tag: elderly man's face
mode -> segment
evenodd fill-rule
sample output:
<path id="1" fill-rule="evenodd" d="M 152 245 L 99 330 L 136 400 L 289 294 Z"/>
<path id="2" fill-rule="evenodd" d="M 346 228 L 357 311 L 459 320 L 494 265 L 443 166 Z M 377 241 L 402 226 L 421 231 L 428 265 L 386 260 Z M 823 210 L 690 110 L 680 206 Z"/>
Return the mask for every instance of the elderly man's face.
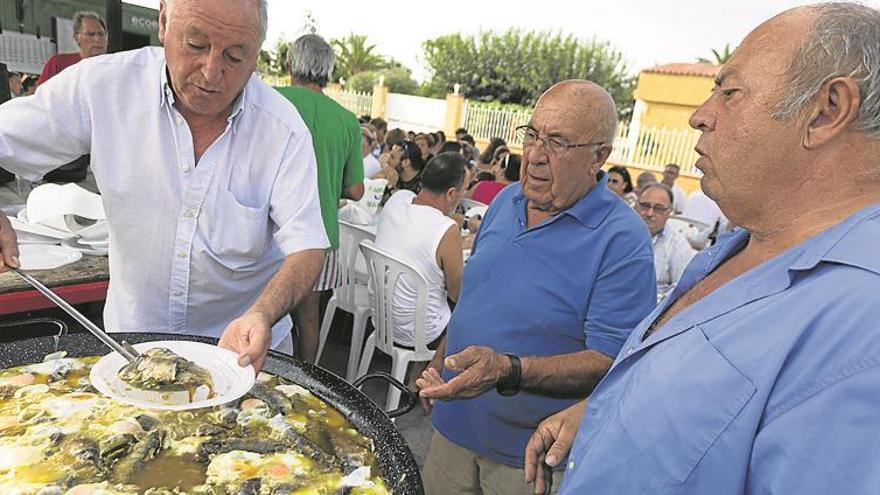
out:
<path id="1" fill-rule="evenodd" d="M 663 179 L 667 184 L 671 184 L 675 182 L 679 176 L 679 171 L 677 167 L 671 166 L 667 166 L 664 170 L 663 175 Z"/>
<path id="2" fill-rule="evenodd" d="M 545 139 L 557 138 L 571 145 L 598 141 L 594 118 L 569 95 L 557 93 L 552 95 L 546 95 L 539 100 L 529 124 L 533 131 L 537 131 L 540 139 L 530 147 L 524 147 L 521 170 L 521 181 L 523 193 L 531 206 L 545 211 L 556 212 L 564 210 L 579 200 L 596 182 L 595 176 L 604 161 L 600 157 L 600 145 L 571 148 L 555 153 L 545 149 Z"/>
<path id="3" fill-rule="evenodd" d="M 182 111 L 202 116 L 219 116 L 228 111 L 232 103 L 242 90 L 255 69 L 260 46 L 260 26 L 256 4 L 252 1 L 214 0 L 176 0 L 170 18 L 164 2 L 160 5 L 160 37 L 165 47 L 166 61 L 178 104 Z"/>
<path id="4" fill-rule="evenodd" d="M 95 19 L 84 17 L 81 21 L 81 26 L 80 31 L 74 34 L 74 40 L 80 48 L 80 53 L 82 58 L 88 58 L 94 56 L 105 54 L 107 50 L 107 35 L 105 30 L 99 21 Z"/>
<path id="5" fill-rule="evenodd" d="M 703 172 L 701 186 L 706 195 L 715 200 L 728 216 L 737 220 L 753 217 L 766 201 L 784 191 L 791 174 L 791 156 L 801 149 L 801 126 L 791 121 L 775 120 L 771 116 L 781 98 L 788 77 L 785 73 L 797 46 L 803 42 L 812 22 L 805 13 L 772 19 L 749 34 L 719 73 L 713 93 L 691 116 L 689 125 L 703 132 L 696 147 L 700 157 L 695 165 Z"/>
<path id="6" fill-rule="evenodd" d="M 636 209 L 647 225 L 650 231 L 652 236 L 663 230 L 672 210 L 672 205 L 668 193 L 664 190 L 657 187 L 650 187 L 642 192 L 636 205 Z"/>

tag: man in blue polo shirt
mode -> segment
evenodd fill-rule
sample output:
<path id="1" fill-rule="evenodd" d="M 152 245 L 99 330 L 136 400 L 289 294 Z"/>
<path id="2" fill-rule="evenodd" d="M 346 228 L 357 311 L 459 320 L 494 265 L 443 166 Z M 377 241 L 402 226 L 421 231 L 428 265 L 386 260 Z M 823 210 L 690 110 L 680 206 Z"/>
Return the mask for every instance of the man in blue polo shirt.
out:
<path id="1" fill-rule="evenodd" d="M 549 446 L 548 463 L 560 462 L 580 421 L 560 493 L 633 495 L 850 494 L 880 494 L 880 281 L 880 112 L 880 55 L 880 11 L 860 4 L 839 2 L 795 8 L 768 21 L 749 34 L 717 75 L 714 94 L 696 110 L 689 122 L 703 133 L 697 145 L 702 188 L 732 222 L 744 227 L 694 258 L 670 296 L 634 330 L 619 357 L 583 407 L 552 417 L 540 427 L 528 453 L 534 466 Z"/>
<path id="2" fill-rule="evenodd" d="M 523 455 L 526 443 L 539 421 L 587 396 L 605 373 L 635 324 L 652 310 L 656 302 L 653 261 L 649 233 L 636 214 L 606 186 L 606 176 L 596 176 L 611 150 L 617 122 L 613 99 L 600 87 L 587 81 L 567 81 L 550 88 L 538 102 L 529 124 L 519 129 L 524 151 L 521 182 L 504 189 L 494 200 L 483 221 L 464 272 L 460 299 L 448 326 L 447 343 L 417 383 L 423 399 L 438 399 L 433 414 L 435 433 L 423 474 L 427 494 L 487 493 L 503 495 L 530 493 L 531 487 L 524 482 Z"/>

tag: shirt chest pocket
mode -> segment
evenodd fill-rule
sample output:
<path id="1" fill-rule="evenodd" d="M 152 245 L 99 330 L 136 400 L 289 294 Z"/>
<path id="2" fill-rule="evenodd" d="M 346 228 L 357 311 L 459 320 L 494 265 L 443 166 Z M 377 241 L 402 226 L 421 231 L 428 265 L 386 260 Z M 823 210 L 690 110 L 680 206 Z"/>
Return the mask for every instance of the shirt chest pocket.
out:
<path id="1" fill-rule="evenodd" d="M 256 208 L 242 205 L 230 191 L 223 191 L 213 198 L 213 204 L 206 204 L 207 215 L 200 215 L 200 227 L 205 237 L 209 255 L 221 264 L 231 269 L 241 269 L 258 261 L 267 250 L 270 239 L 268 212 L 269 204 Z"/>
<path id="2" fill-rule="evenodd" d="M 621 425 L 642 455 L 656 471 L 655 479 L 662 485 L 675 485 L 685 483 L 700 461 L 747 404 L 756 390 L 752 382 L 721 355 L 706 338 L 702 330 L 697 327 L 659 344 L 642 358 L 619 405 Z"/>

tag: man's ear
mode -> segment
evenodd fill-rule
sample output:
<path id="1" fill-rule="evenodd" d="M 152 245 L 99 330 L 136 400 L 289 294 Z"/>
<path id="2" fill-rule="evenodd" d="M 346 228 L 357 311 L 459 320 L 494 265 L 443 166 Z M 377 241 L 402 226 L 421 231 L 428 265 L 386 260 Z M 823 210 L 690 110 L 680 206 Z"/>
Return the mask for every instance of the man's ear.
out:
<path id="1" fill-rule="evenodd" d="M 165 35 L 167 31 L 168 13 L 166 2 L 165 0 L 161 0 L 159 5 L 158 26 L 158 36 L 160 41 L 164 46 L 164 41 Z"/>
<path id="2" fill-rule="evenodd" d="M 807 122 L 803 136 L 803 146 L 808 149 L 815 149 L 832 140 L 847 130 L 850 124 L 858 118 L 861 104 L 861 97 L 857 83 L 850 77 L 836 77 L 825 83 L 810 106 Z"/>
<path id="3" fill-rule="evenodd" d="M 598 173 L 601 168 L 605 163 L 613 150 L 613 146 L 610 144 L 604 144 L 596 147 L 595 153 L 596 159 L 590 168 L 590 173 L 594 176 Z"/>

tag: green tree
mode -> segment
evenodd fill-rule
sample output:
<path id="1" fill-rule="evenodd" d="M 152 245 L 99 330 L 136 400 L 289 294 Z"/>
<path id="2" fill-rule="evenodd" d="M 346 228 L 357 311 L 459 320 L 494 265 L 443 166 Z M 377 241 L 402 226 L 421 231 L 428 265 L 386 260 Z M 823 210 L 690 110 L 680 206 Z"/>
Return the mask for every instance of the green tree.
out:
<path id="1" fill-rule="evenodd" d="M 543 91 L 555 83 L 566 79 L 581 78 L 593 81 L 607 89 L 615 99 L 619 113 L 625 118 L 631 113 L 635 78 L 628 74 L 623 55 L 608 43 L 596 40 L 582 41 L 573 36 L 547 32 L 526 32 L 515 28 L 502 33 L 482 32 L 475 36 L 456 34 L 446 35 L 426 41 L 423 46 L 425 62 L 430 76 L 421 89 L 424 95 L 442 98 L 456 83 L 461 85 L 460 91 L 469 99 L 488 102 L 493 101 L 532 106 Z"/>
<path id="2" fill-rule="evenodd" d="M 290 69 L 287 57 L 289 49 L 290 41 L 286 40 L 282 35 L 276 42 L 274 50 L 261 50 L 259 55 L 257 67 L 258 72 L 269 75 L 281 76 L 288 75 Z"/>
<path id="3" fill-rule="evenodd" d="M 419 85 L 412 77 L 410 69 L 402 66 L 394 66 L 373 71 L 366 71 L 357 73 L 347 80 L 347 87 L 356 91 L 365 92 L 371 92 L 374 84 L 376 84 L 380 76 L 384 76 L 384 83 L 392 93 L 405 94 L 417 94 L 419 89 Z"/>
<path id="4" fill-rule="evenodd" d="M 705 63 L 717 65 L 722 65 L 726 63 L 731 57 L 735 50 L 735 46 L 732 50 L 729 43 L 724 46 L 722 50 L 711 49 L 712 57 L 711 59 L 700 57 L 696 60 L 700 63 Z"/>
<path id="5" fill-rule="evenodd" d="M 386 59 L 374 52 L 376 45 L 367 43 L 367 35 L 357 35 L 353 33 L 343 39 L 334 39 L 330 42 L 336 52 L 336 60 L 333 78 L 336 82 L 342 77 L 349 81 L 356 73 L 378 70 L 386 65 Z"/>

